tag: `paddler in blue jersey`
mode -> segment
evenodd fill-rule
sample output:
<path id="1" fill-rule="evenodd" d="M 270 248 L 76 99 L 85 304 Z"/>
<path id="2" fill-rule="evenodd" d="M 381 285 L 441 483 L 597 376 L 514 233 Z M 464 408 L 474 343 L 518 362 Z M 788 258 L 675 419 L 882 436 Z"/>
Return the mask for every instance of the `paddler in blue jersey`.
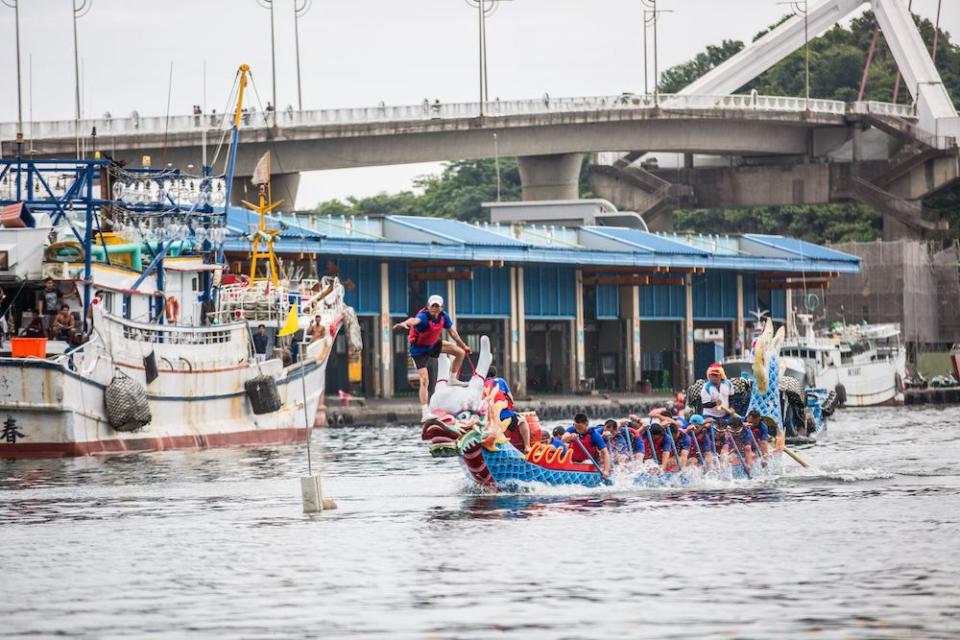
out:
<path id="1" fill-rule="evenodd" d="M 677 443 L 681 460 L 681 466 L 685 466 L 689 463 L 699 462 L 701 455 L 706 469 L 711 471 L 714 460 L 714 445 L 709 425 L 710 421 L 698 413 L 690 417 L 688 424 L 680 429 L 680 437 Z"/>
<path id="2" fill-rule="evenodd" d="M 419 379 L 419 397 L 423 418 L 429 417 L 429 380 L 427 366 L 430 359 L 438 358 L 442 352 L 453 356 L 449 386 L 468 386 L 457 379 L 465 355 L 471 351 L 459 335 L 449 314 L 443 310 L 444 299 L 438 295 L 431 295 L 426 306 L 414 316 L 394 325 L 394 329 L 407 329 L 410 354 L 415 364 Z M 445 328 L 456 343 L 441 339 Z"/>
<path id="3" fill-rule="evenodd" d="M 562 437 L 562 441 L 572 448 L 573 452 L 572 458 L 573 462 L 586 462 L 590 463 L 591 459 L 600 465 L 601 474 L 605 477 L 610 476 L 611 462 L 608 448 L 602 434 L 602 427 L 590 427 L 588 418 L 585 414 L 579 413 L 574 416 L 574 425 L 567 428 L 565 433 Z"/>

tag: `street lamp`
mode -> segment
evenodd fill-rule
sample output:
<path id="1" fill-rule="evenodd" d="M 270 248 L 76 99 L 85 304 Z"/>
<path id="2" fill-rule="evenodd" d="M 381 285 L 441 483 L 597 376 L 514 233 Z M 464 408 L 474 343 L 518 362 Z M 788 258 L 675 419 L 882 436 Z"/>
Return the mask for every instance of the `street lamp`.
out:
<path id="1" fill-rule="evenodd" d="M 795 14 L 802 14 L 804 22 L 804 38 L 805 60 L 805 108 L 809 112 L 810 88 L 810 56 L 809 43 L 808 20 L 808 0 L 792 0 L 789 2 L 778 2 L 778 4 L 791 6 Z"/>
<path id="2" fill-rule="evenodd" d="M 299 46 L 299 18 L 303 16 L 309 11 L 312 6 L 312 0 L 294 0 L 293 6 L 294 10 L 295 43 L 296 55 L 297 86 L 298 100 L 298 111 L 303 111 L 301 84 L 300 51 Z M 277 109 L 278 105 L 274 104 L 274 108 Z"/>
<path id="3" fill-rule="evenodd" d="M 20 43 L 19 0 L 1 0 L 5 6 L 15 9 L 15 38 L 16 54 L 17 76 L 18 125 L 17 138 L 18 150 L 23 138 L 22 102 L 21 83 Z"/>
<path id="4" fill-rule="evenodd" d="M 485 23 L 487 18 L 495 12 L 503 0 L 464 0 L 468 5 L 477 9 L 478 15 L 478 20 L 479 72 L 480 116 L 484 115 L 485 103 L 489 100 L 488 89 L 488 80 L 486 48 L 486 28 Z"/>
<path id="5" fill-rule="evenodd" d="M 80 135 L 81 104 L 80 97 L 80 82 L 78 49 L 77 20 L 88 14 L 92 7 L 93 0 L 72 0 L 73 18 L 73 32 L 75 67 L 75 131 L 76 151 L 77 159 L 81 158 Z"/>
<path id="6" fill-rule="evenodd" d="M 657 7 L 657 0 L 641 0 L 641 3 L 645 8 L 643 13 L 644 17 L 644 35 L 643 39 L 644 53 L 644 86 L 645 94 L 649 93 L 647 82 L 647 28 L 648 24 L 652 25 L 653 33 L 653 73 L 654 95 L 654 104 L 659 105 L 659 85 L 658 62 L 658 33 L 657 26 L 660 14 L 673 12 L 670 10 L 659 10 Z"/>
<path id="7" fill-rule="evenodd" d="M 273 113 L 276 113 L 277 105 L 276 82 L 275 42 L 274 15 L 274 0 L 256 0 L 258 5 L 270 11 L 270 28 L 271 50 L 272 78 L 272 99 Z M 274 118 L 273 125 L 276 122 Z"/>

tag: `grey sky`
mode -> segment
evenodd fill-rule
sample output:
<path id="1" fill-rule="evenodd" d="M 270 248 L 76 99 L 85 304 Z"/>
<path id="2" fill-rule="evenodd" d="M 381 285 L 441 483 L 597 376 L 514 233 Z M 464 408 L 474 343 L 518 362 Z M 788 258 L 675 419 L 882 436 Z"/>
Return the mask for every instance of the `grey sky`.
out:
<path id="1" fill-rule="evenodd" d="M 94 118 L 109 110 L 116 118 L 136 109 L 143 115 L 162 115 L 166 108 L 169 65 L 174 64 L 171 112 L 182 114 L 203 100 L 203 66 L 206 61 L 206 106 L 222 112 L 238 64 L 250 63 L 263 105 L 271 98 L 269 14 L 252 0 L 94 0 L 91 12 L 79 21 L 84 113 Z M 382 0 L 315 0 L 313 8 L 301 21 L 301 56 L 304 108 L 420 103 L 425 98 L 450 102 L 477 100 L 477 17 L 464 0 L 413 0 L 405 3 Z M 515 0 L 504 2 L 488 22 L 490 97 L 512 98 L 611 94 L 642 90 L 642 10 L 639 0 Z M 25 120 L 31 113 L 29 65 L 32 58 L 32 117 L 37 120 L 72 119 L 74 113 L 71 0 L 20 0 Z M 660 0 L 660 7 L 674 12 L 662 15 L 659 32 L 661 70 L 691 57 L 706 45 L 726 39 L 747 40 L 786 11 L 773 0 Z M 315 172 L 304 176 L 298 206 L 313 206 L 318 200 L 409 188 L 412 176 L 437 170 L 437 164 Z M 276 0 L 278 106 L 296 105 L 296 73 L 291 0 Z M 5 62 L 0 67 L 0 121 L 16 120 L 13 10 L 0 5 L 0 48 Z M 946 0 L 941 21 L 945 30 L 960 33 L 960 6 Z M 913 0 L 914 11 L 933 19 L 938 0 Z"/>

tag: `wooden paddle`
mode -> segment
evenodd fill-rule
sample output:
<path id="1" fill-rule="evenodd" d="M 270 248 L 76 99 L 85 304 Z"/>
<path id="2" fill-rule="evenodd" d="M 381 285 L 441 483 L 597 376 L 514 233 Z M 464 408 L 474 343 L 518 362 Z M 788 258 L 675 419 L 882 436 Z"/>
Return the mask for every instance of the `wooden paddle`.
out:
<path id="1" fill-rule="evenodd" d="M 795 452 L 788 447 L 784 445 L 782 448 L 783 451 L 789 455 L 792 459 L 805 468 L 811 468 L 811 465 Z"/>

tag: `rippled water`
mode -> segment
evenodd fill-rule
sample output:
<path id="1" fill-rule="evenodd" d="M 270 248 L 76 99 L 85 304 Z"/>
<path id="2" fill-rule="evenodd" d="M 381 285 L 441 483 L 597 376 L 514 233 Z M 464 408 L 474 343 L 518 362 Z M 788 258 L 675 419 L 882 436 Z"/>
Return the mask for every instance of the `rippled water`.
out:
<path id="1" fill-rule="evenodd" d="M 845 410 L 831 425 L 829 439 L 803 453 L 817 468 L 808 472 L 794 467 L 782 478 L 658 490 L 624 487 L 584 490 L 551 488 L 511 495 L 474 495 L 455 461 L 430 459 L 414 428 L 328 430 L 314 436 L 324 462 L 324 490 L 341 508 L 312 519 L 301 514 L 298 477 L 306 471 L 305 448 L 179 452 L 56 461 L 0 461 L 0 635 L 106 637 L 140 635 L 246 637 L 360 636 L 417 637 L 753 637 L 933 638 L 960 636 L 960 408 Z"/>

